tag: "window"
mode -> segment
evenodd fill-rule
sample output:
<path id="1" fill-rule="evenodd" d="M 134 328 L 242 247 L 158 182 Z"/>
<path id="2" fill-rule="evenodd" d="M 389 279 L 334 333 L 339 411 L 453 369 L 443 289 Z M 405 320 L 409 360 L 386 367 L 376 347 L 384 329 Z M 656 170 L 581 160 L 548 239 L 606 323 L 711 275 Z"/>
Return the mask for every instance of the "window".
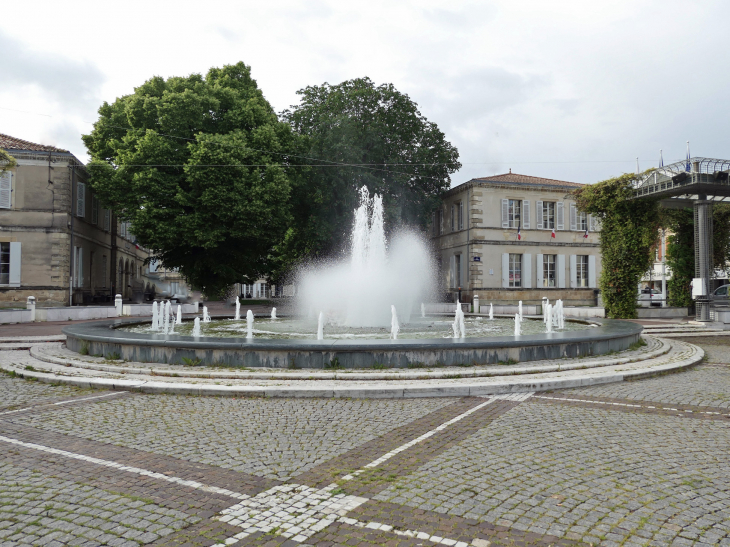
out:
<path id="1" fill-rule="evenodd" d="M 10 243 L 0 243 L 0 285 L 8 285 L 10 282 Z"/>
<path id="2" fill-rule="evenodd" d="M 108 232 L 109 230 L 110 232 L 111 220 L 111 211 L 105 208 L 104 213 L 104 230 Z"/>
<path id="3" fill-rule="evenodd" d="M 455 226 L 456 226 L 455 222 L 456 210 L 455 205 L 452 204 L 451 209 L 450 226 L 451 232 L 455 231 Z"/>
<path id="4" fill-rule="evenodd" d="M 521 228 L 521 200 L 514 200 L 510 199 L 508 207 L 508 220 L 510 228 Z"/>
<path id="5" fill-rule="evenodd" d="M 83 247 L 74 247 L 74 259 L 73 286 L 79 288 L 83 287 Z"/>
<path id="6" fill-rule="evenodd" d="M 119 227 L 119 233 L 120 237 L 126 237 L 126 223 L 124 222 L 120 222 Z"/>
<path id="7" fill-rule="evenodd" d="M 588 255 L 576 255 L 576 286 L 580 288 L 588 287 L 588 269 L 589 259 Z"/>
<path id="8" fill-rule="evenodd" d="M 522 259 L 522 254 L 509 254 L 509 287 L 521 287 Z"/>
<path id="9" fill-rule="evenodd" d="M 463 206 L 463 201 L 458 202 L 458 227 L 459 231 L 464 229 Z"/>
<path id="10" fill-rule="evenodd" d="M 96 197 L 92 195 L 92 224 L 97 225 L 98 225 L 98 201 Z"/>
<path id="11" fill-rule="evenodd" d="M 555 229 L 555 202 L 543 202 L 542 210 L 543 218 L 543 228 L 552 230 Z"/>
<path id="12" fill-rule="evenodd" d="M 81 182 L 77 182 L 77 217 L 85 217 L 85 184 Z"/>
<path id="13" fill-rule="evenodd" d="M 577 212 L 577 230 L 585 232 L 588 228 L 587 220 L 587 216 L 586 213 L 582 212 Z"/>
<path id="14" fill-rule="evenodd" d="M 552 255 L 545 254 L 543 257 L 543 287 L 556 287 L 556 267 L 557 255 Z"/>
<path id="15" fill-rule="evenodd" d="M 0 208 L 11 208 L 12 201 L 11 197 L 12 181 L 12 173 L 8 171 L 0 174 Z"/>

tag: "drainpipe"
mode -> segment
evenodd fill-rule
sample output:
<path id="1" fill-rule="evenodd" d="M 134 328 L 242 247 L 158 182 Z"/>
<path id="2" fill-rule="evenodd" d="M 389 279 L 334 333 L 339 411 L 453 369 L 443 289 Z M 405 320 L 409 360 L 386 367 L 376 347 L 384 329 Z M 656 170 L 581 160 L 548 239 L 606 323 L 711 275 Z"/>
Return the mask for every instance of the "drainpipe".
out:
<path id="1" fill-rule="evenodd" d="M 73 306 L 74 261 L 74 207 L 75 185 L 75 165 L 72 160 L 71 187 L 71 202 L 70 211 L 71 215 L 70 224 L 70 268 L 69 291 L 69 306 Z"/>

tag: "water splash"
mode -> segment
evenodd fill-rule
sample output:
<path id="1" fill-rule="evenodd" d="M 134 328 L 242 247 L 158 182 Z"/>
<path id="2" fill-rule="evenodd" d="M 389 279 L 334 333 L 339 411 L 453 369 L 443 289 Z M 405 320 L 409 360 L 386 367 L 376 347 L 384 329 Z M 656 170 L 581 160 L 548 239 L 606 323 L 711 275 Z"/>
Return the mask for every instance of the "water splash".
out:
<path id="1" fill-rule="evenodd" d="M 254 316 L 252 311 L 248 309 L 247 314 L 247 334 L 246 338 L 250 340 L 253 339 L 253 332 Z"/>
<path id="2" fill-rule="evenodd" d="M 425 304 L 423 303 L 422 302 L 420 307 L 421 309 L 421 318 L 425 318 L 426 317 Z"/>
<path id="3" fill-rule="evenodd" d="M 385 236 L 383 199 L 380 195 L 371 196 L 366 186 L 359 190 L 359 207 L 355 210 L 351 238 L 351 250 L 349 258 L 340 262 L 317 266 L 300 272 L 300 288 L 298 292 L 297 305 L 303 316 L 309 308 L 324 311 L 327 321 L 341 326 L 360 327 L 388 327 L 392 321 L 388 306 L 395 305 L 401 322 L 408 323 L 413 315 L 417 315 L 419 302 L 430 301 L 435 293 L 433 266 L 427 246 L 421 236 L 405 231 L 401 232 L 388 243 Z"/>
<path id="4" fill-rule="evenodd" d="M 396 308 L 394 305 L 391 305 L 391 339 L 397 339 L 400 328 L 397 315 Z"/>
<path id="5" fill-rule="evenodd" d="M 192 336 L 197 338 L 201 336 L 201 325 L 200 318 L 195 316 L 193 329 L 192 334 Z"/>

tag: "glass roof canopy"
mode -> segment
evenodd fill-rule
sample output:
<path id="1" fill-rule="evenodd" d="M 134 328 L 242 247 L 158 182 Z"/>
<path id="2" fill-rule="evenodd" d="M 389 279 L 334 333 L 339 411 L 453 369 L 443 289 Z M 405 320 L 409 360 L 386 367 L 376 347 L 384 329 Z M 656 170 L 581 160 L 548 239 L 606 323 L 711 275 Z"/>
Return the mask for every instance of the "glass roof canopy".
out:
<path id="1" fill-rule="evenodd" d="M 684 196 L 691 199 L 698 199 L 700 195 L 704 199 L 712 199 L 712 197 L 725 197 L 730 196 L 730 160 L 697 157 L 692 159 L 673 163 L 644 174 L 634 185 L 634 198 L 650 197 L 659 198 L 667 198 L 679 196 Z"/>

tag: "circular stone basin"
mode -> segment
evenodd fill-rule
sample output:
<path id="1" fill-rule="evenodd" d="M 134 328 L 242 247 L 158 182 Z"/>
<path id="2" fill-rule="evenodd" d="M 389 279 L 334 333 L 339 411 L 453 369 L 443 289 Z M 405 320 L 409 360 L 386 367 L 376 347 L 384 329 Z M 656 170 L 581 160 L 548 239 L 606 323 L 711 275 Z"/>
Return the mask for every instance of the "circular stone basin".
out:
<path id="1" fill-rule="evenodd" d="M 299 369 L 363 369 L 382 366 L 390 368 L 421 366 L 470 366 L 596 355 L 625 350 L 639 339 L 643 327 L 633 322 L 602 319 L 583 323 L 583 329 L 546 333 L 541 320 L 523 322 L 523 327 L 534 326 L 538 333 L 513 336 L 513 319 L 502 324 L 508 331 L 457 339 L 445 337 L 447 324 L 453 319 L 445 317 L 430 320 L 441 324 L 437 334 L 428 338 L 408 338 L 404 334 L 396 340 L 387 339 L 388 331 L 381 337 L 362 338 L 352 337 L 336 339 L 325 327 L 325 339 L 261 337 L 246 339 L 239 330 L 228 336 L 202 336 L 197 338 L 180 333 L 191 325 L 177 325 L 175 334 L 149 333 L 149 322 L 136 319 L 118 319 L 69 325 L 63 329 L 69 349 L 82 353 L 132 361 L 177 364 L 216 365 L 232 367 Z M 491 323 L 488 318 L 469 316 L 469 329 L 480 323 Z M 216 322 L 240 329 L 240 323 L 218 317 Z M 257 328 L 266 324 L 267 317 L 258 317 L 254 324 Z M 566 322 L 566 327 L 580 325 L 580 322 Z M 598 324 L 597 328 L 590 328 L 589 324 Z M 302 332 L 309 336 L 312 330 Z"/>
<path id="2" fill-rule="evenodd" d="M 317 320 L 302 318 L 258 318 L 254 320 L 253 331 L 254 340 L 266 339 L 283 340 L 316 340 Z M 400 326 L 398 339 L 414 339 L 453 338 L 453 317 L 435 317 L 418 318 Z M 514 319 L 498 318 L 491 320 L 487 317 L 469 316 L 465 318 L 466 338 L 483 337 L 509 336 L 514 334 Z M 349 340 L 390 339 L 390 328 L 382 327 L 347 327 L 325 323 L 324 328 L 324 340 Z M 206 337 L 246 337 L 247 329 L 246 320 L 218 319 L 207 323 L 201 322 L 201 342 Z M 546 333 L 546 328 L 542 319 L 525 318 L 522 324 L 522 335 Z M 121 327 L 119 330 L 143 334 L 160 334 L 151 329 L 151 323 Z M 577 331 L 587 329 L 594 326 L 586 322 L 566 321 L 564 329 L 553 329 L 557 332 Z M 175 325 L 175 334 L 192 337 L 193 323 L 187 321 L 180 325 Z"/>

